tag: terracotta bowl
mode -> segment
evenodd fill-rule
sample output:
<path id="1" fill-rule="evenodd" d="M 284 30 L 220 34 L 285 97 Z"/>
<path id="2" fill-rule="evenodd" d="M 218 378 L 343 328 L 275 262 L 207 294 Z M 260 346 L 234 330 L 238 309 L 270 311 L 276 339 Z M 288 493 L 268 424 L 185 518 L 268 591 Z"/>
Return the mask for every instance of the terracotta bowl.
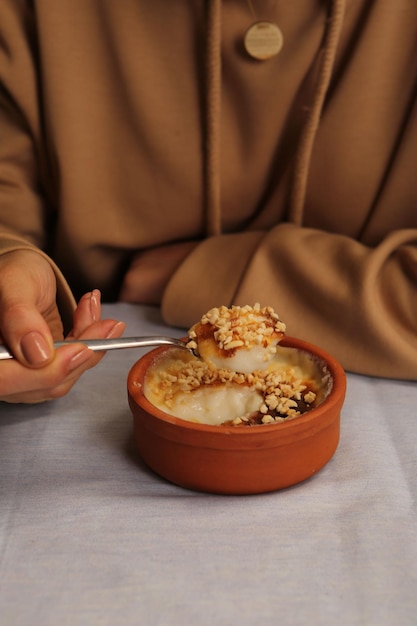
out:
<path id="1" fill-rule="evenodd" d="M 216 426 L 193 423 L 169 415 L 151 404 L 143 394 L 142 384 L 148 368 L 156 356 L 170 348 L 164 347 L 150 351 L 134 364 L 128 375 L 128 398 L 134 421 L 134 436 L 139 453 L 146 464 L 155 472 L 169 481 L 186 488 L 220 494 L 251 494 L 273 491 L 299 483 L 317 473 L 333 456 L 338 445 L 340 430 L 340 415 L 345 396 L 346 380 L 343 368 L 333 357 L 321 349 L 302 340 L 286 337 L 280 345 L 306 351 L 325 362 L 333 380 L 331 391 L 321 404 L 293 420 L 272 424 L 248 427 Z"/>

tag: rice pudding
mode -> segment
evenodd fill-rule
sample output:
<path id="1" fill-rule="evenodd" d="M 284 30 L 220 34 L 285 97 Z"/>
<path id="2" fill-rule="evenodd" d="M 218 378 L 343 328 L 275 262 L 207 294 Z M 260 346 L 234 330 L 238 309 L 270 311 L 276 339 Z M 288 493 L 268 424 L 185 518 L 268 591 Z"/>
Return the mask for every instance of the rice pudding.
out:
<path id="1" fill-rule="evenodd" d="M 144 394 L 149 401 L 166 413 L 185 420 L 206 424 L 242 427 L 277 423 L 292 419 L 319 405 L 331 391 L 332 379 L 325 363 L 307 351 L 279 345 L 285 334 L 286 327 L 271 307 L 261 307 L 257 303 L 254 307 L 246 306 L 219 307 L 210 310 L 188 332 L 188 347 L 192 348 L 194 354 L 178 348 L 167 348 L 157 357 L 147 372 L 143 388 Z"/>

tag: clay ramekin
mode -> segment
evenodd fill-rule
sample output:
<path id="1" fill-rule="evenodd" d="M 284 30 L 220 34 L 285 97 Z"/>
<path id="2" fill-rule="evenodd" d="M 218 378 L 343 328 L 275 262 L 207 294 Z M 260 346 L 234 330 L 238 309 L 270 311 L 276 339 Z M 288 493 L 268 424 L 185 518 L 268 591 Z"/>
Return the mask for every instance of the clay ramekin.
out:
<path id="1" fill-rule="evenodd" d="M 179 486 L 195 490 L 220 494 L 251 494 L 274 491 L 299 483 L 317 473 L 333 456 L 338 445 L 340 433 L 340 416 L 346 389 L 346 378 L 343 368 L 333 357 L 320 348 L 299 339 L 287 337 L 281 341 L 281 345 L 306 351 L 325 363 L 333 381 L 331 392 L 319 406 L 294 419 L 280 423 L 247 427 L 231 427 L 206 425 L 189 422 L 169 415 L 152 405 L 143 394 L 143 382 L 148 368 L 156 356 L 170 347 L 158 348 L 147 353 L 133 365 L 128 376 L 128 398 L 134 421 L 134 436 L 138 450 L 144 462 L 156 473 Z"/>

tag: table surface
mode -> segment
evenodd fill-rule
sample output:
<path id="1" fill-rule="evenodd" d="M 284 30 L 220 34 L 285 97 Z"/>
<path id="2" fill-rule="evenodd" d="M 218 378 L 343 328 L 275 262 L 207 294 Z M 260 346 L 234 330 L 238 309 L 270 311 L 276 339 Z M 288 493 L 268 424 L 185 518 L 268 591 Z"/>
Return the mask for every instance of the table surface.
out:
<path id="1" fill-rule="evenodd" d="M 136 453 L 132 439 L 132 421 L 126 394 L 127 371 L 143 351 L 123 350 L 108 353 L 98 367 L 88 373 L 66 398 L 40 405 L 0 405 L 0 622 L 2 626 L 102 625 L 278 626 L 416 625 L 417 621 L 417 520 L 416 508 L 417 440 L 417 384 L 348 375 L 347 397 L 342 414 L 341 440 L 335 456 L 316 476 L 297 486 L 270 494 L 250 496 L 216 496 L 189 491 L 164 481 L 145 467 Z M 119 304 L 105 306 L 106 315 L 127 321 L 127 334 L 161 334 L 184 335 L 184 331 L 165 328 L 156 308 Z"/>

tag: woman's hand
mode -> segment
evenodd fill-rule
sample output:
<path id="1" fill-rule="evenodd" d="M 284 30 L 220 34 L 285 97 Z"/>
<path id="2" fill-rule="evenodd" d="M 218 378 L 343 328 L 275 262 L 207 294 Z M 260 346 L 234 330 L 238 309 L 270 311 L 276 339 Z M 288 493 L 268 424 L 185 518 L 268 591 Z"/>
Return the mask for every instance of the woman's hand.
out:
<path id="1" fill-rule="evenodd" d="M 15 359 L 0 362 L 0 401 L 34 403 L 60 397 L 66 394 L 83 373 L 100 361 L 104 353 L 94 353 L 81 344 L 73 344 L 54 350 L 52 342 L 63 338 L 62 323 L 56 303 L 56 280 L 52 269 L 46 260 L 36 252 L 24 250 L 6 254 L 0 258 L 0 331 L 2 340 L 14 354 Z M 74 313 L 73 328 L 67 339 L 82 339 L 120 337 L 124 330 L 124 324 L 113 320 L 101 320 L 100 292 L 96 290 L 82 297 Z"/>

